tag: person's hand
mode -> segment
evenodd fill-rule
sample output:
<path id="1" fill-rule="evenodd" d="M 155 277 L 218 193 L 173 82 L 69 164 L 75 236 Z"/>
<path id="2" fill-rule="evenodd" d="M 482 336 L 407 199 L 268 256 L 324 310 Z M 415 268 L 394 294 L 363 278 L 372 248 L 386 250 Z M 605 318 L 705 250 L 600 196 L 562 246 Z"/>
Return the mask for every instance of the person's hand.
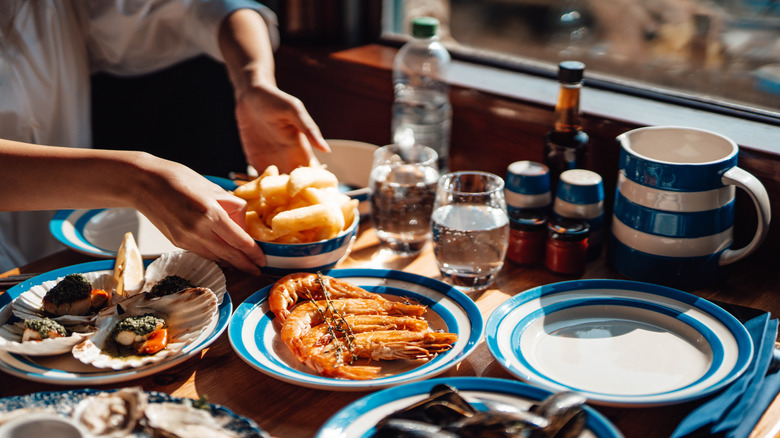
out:
<path id="1" fill-rule="evenodd" d="M 265 265 L 265 257 L 258 245 L 244 230 L 246 207 L 245 201 L 229 193 L 184 165 L 150 156 L 145 154 L 141 166 L 147 171 L 141 177 L 142 182 L 132 196 L 137 199 L 135 207 L 149 219 L 174 245 L 191 251 L 211 260 L 223 262 L 250 273 L 260 274 L 259 266 Z"/>
<path id="2" fill-rule="evenodd" d="M 300 100 L 272 86 L 254 85 L 239 96 L 236 105 L 236 115 L 241 142 L 248 162 L 260 172 L 270 165 L 276 165 L 282 173 L 288 173 L 297 167 L 318 164 L 311 147 L 326 151 L 330 150 L 315 122 L 308 113 Z"/>
<path id="3" fill-rule="evenodd" d="M 247 161 L 260 173 L 269 165 L 276 165 L 282 173 L 288 173 L 297 167 L 317 164 L 312 147 L 327 152 L 331 151 L 318 127 L 299 99 L 280 90 L 275 81 L 273 50 L 270 40 L 268 27 L 259 14 L 252 10 L 242 9 L 226 18 L 220 28 L 218 39 L 234 91 L 236 102 L 236 115 L 240 137 Z"/>

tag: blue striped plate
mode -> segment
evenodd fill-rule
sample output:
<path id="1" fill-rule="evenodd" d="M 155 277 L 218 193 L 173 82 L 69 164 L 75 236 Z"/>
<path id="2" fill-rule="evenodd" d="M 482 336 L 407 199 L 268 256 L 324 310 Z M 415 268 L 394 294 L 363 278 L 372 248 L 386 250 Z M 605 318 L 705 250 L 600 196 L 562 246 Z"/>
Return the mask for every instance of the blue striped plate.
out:
<path id="1" fill-rule="evenodd" d="M 249 297 L 236 309 L 228 331 L 230 342 L 237 354 L 252 367 L 276 379 L 301 386 L 318 389 L 352 391 L 367 391 L 426 379 L 444 372 L 460 362 L 473 352 L 483 335 L 484 325 L 479 309 L 469 297 L 451 286 L 437 280 L 401 271 L 377 269 L 337 269 L 323 272 L 330 276 L 344 280 L 372 292 L 382 294 L 388 297 L 411 298 L 429 307 L 425 317 L 431 327 L 459 335 L 458 339 L 451 349 L 429 361 L 421 363 L 401 360 L 380 362 L 383 377 L 371 380 L 346 380 L 323 377 L 299 362 L 280 339 L 280 327 L 268 306 L 268 296 L 272 286 L 268 286 Z"/>
<path id="2" fill-rule="evenodd" d="M 527 408 L 551 395 L 549 391 L 519 382 L 503 379 L 480 377 L 454 377 L 433 379 L 422 382 L 407 384 L 377 392 L 362 398 L 345 407 L 328 420 L 319 431 L 315 438 L 358 437 L 372 437 L 375 431 L 375 425 L 386 416 L 428 397 L 431 389 L 438 384 L 445 384 L 455 387 L 462 396 L 477 409 L 482 404 L 479 400 L 487 400 Z M 585 410 L 588 414 L 584 436 L 593 436 L 597 438 L 619 438 L 623 436 L 611 422 L 589 406 L 585 406 Z"/>
<path id="3" fill-rule="evenodd" d="M 486 325 L 486 344 L 496 360 L 514 376 L 553 391 L 577 391 L 594 403 L 617 406 L 648 406 L 678 403 L 703 397 L 723 388 L 742 374 L 753 359 L 753 345 L 745 327 L 729 313 L 709 301 L 675 289 L 647 283 L 618 280 L 578 280 L 545 285 L 522 292 L 503 303 L 490 316 Z"/>
<path id="4" fill-rule="evenodd" d="M 180 352 L 161 362 L 141 367 L 121 370 L 101 369 L 83 364 L 69 354 L 47 357 L 16 354 L 0 350 L 0 370 L 15 376 L 34 381 L 63 385 L 78 385 L 107 384 L 126 381 L 151 375 L 170 368 L 196 355 L 216 340 L 226 330 L 232 314 L 232 301 L 227 291 L 218 309 L 218 319 L 214 325 L 208 328 L 194 341 Z M 15 286 L 0 296 L 0 316 L 9 310 L 12 301 L 31 287 L 75 273 L 101 272 L 113 273 L 115 260 L 103 260 L 74 265 L 54 270 L 37 276 Z M 152 261 L 146 261 L 147 266 Z"/>

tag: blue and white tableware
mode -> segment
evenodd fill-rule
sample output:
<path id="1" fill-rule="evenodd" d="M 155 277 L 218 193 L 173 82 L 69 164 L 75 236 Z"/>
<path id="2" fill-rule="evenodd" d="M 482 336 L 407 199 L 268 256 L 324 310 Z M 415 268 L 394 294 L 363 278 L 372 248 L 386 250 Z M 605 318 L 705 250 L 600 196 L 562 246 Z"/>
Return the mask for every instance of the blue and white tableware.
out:
<path id="1" fill-rule="evenodd" d="M 617 137 L 621 150 L 609 249 L 611 263 L 621 273 L 634 279 L 682 287 L 699 287 L 718 277 L 718 268 L 744 258 L 756 250 L 769 232 L 770 206 L 766 190 L 757 178 L 737 166 L 738 146 L 734 141 L 714 132 L 684 127 L 646 127 L 627 132 Z M 755 234 L 750 243 L 740 249 L 731 249 L 734 217 L 735 186 L 747 191 L 757 208 L 757 222 Z"/>
<path id="2" fill-rule="evenodd" d="M 556 192 L 556 196 L 553 207 L 553 211 L 556 216 L 568 218 L 585 220 L 588 224 L 590 229 L 588 252 L 590 258 L 595 258 L 600 254 L 604 239 L 604 190 L 602 178 L 598 173 L 583 169 L 571 169 L 561 173 Z"/>
<path id="3" fill-rule="evenodd" d="M 512 163 L 508 166 L 506 179 L 505 194 L 507 205 L 509 211 L 516 209 L 548 209 L 552 202 L 552 198 L 549 168 L 545 165 L 537 162 L 529 161 L 517 161 Z"/>

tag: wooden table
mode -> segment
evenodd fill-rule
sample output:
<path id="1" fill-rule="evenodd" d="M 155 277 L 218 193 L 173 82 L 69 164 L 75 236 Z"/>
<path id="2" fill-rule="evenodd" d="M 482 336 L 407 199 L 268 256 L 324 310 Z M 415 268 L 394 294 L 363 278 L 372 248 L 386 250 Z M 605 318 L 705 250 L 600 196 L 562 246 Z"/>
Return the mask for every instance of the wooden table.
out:
<path id="1" fill-rule="evenodd" d="M 221 404 L 256 421 L 260 427 L 277 437 L 312 437 L 324 422 L 346 405 L 364 396 L 367 392 L 333 392 L 309 389 L 282 382 L 257 371 L 236 355 L 225 333 L 201 354 L 173 368 L 148 377 L 101 387 L 105 389 L 141 385 L 145 390 L 166 392 L 175 396 L 195 398 L 205 395 L 210 402 Z M 772 312 L 773 317 L 780 315 L 780 270 L 768 263 L 760 265 L 748 260 L 734 267 L 725 280 L 710 288 L 690 292 L 705 298 L 754 307 Z M 593 406 L 612 420 L 627 437 L 668 437 L 678 422 L 699 403 L 690 402 L 683 404 L 650 408 L 620 408 Z M 491 289 L 471 295 L 485 318 L 501 303 L 522 291 L 539 285 L 573 279 L 556 275 L 541 268 L 519 267 L 507 262 Z M 441 376 L 482 376 L 515 379 L 493 359 L 484 341 L 466 360 Z M 375 267 L 378 250 L 376 236 L 370 228 L 363 226 L 349 258 L 337 267 Z M 229 292 L 235 307 L 256 291 L 272 283 L 273 278 L 253 277 L 234 271 L 226 271 Z M 29 381 L 0 373 L 0 397 L 28 394 L 34 392 L 76 389 L 72 386 L 60 386 Z M 66 250 L 2 275 L 31 272 L 45 272 L 56 268 L 93 260 L 89 256 Z M 441 279 L 429 245 L 418 257 L 399 261 L 388 267 Z M 754 431 L 753 436 L 774 436 L 780 417 L 780 397 L 774 403 Z M 583 278 L 622 278 L 606 265 L 602 258 L 590 263 Z"/>

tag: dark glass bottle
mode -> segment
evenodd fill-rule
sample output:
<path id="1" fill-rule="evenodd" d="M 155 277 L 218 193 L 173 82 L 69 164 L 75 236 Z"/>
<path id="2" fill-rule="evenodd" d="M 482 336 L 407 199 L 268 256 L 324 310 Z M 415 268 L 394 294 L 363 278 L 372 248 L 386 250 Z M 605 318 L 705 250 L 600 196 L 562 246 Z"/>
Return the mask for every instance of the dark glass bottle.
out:
<path id="1" fill-rule="evenodd" d="M 583 63 L 576 61 L 564 61 L 559 64 L 558 76 L 560 84 L 558 99 L 555 108 L 555 118 L 554 129 L 548 132 L 544 138 L 544 162 L 550 169 L 551 188 L 555 190 L 560 175 L 563 171 L 576 168 L 585 168 L 589 137 L 582 129 L 580 118 L 580 94 L 585 67 Z"/>

